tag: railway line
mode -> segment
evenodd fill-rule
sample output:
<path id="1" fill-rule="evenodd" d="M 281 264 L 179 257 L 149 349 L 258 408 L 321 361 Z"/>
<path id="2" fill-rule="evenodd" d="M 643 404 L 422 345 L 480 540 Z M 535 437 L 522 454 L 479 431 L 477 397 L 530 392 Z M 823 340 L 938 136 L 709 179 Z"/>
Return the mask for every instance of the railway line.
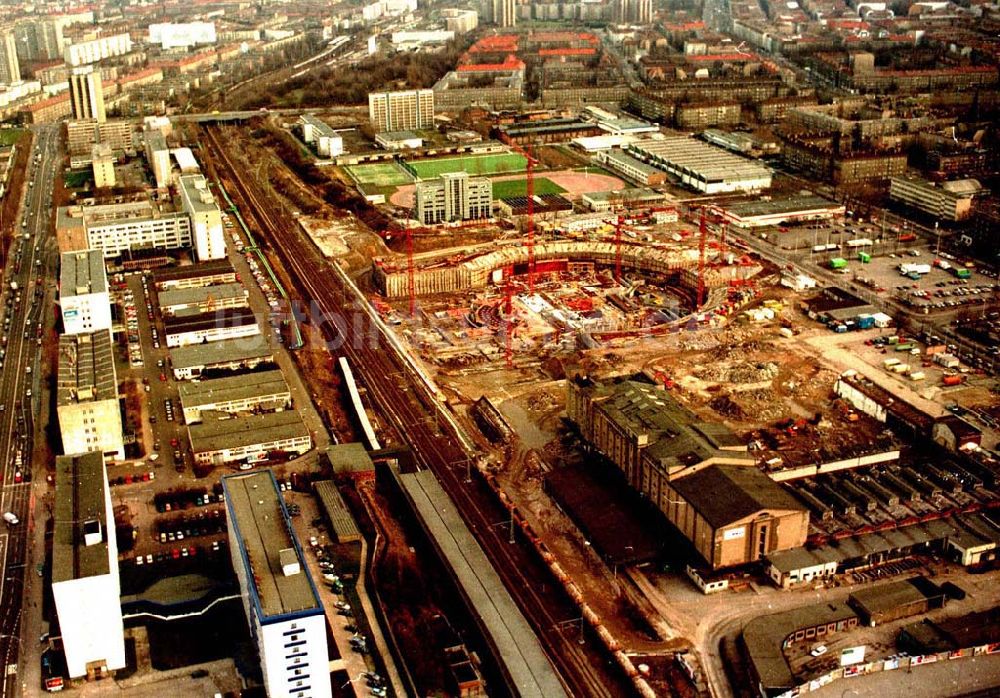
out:
<path id="1" fill-rule="evenodd" d="M 261 233 L 266 235 L 303 296 L 315 304 L 322 320 L 321 329 L 332 354 L 339 351 L 350 360 L 367 387 L 372 400 L 410 447 L 418 466 L 432 470 L 479 541 L 503 581 L 533 627 L 570 693 L 579 696 L 629 696 L 632 690 L 627 680 L 605 655 L 598 641 L 587 632 L 578 632 L 578 609 L 550 577 L 548 570 L 525 541 L 510 534 L 509 514 L 480 478 L 465 479 L 469 455 L 460 448 L 457 435 L 449 434 L 447 424 L 439 425 L 414 378 L 397 363 L 385 337 L 357 304 L 358 300 L 330 269 L 330 264 L 294 222 L 293 218 L 272 202 L 264 202 L 253 183 L 247 183 L 245 171 L 236 166 L 220 142 L 216 127 L 206 127 L 203 133 L 231 196 L 239 198 Z"/>

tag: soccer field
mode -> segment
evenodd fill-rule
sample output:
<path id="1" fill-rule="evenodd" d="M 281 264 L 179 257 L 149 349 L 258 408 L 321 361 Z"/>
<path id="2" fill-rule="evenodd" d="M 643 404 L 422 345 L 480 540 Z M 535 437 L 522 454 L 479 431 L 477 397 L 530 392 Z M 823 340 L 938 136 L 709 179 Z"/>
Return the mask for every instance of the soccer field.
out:
<path id="1" fill-rule="evenodd" d="M 393 163 L 374 163 L 370 164 L 355 165 L 346 167 L 350 175 L 361 185 L 372 185 L 381 187 L 396 186 L 409 184 L 413 178 L 400 167 Z"/>
<path id="2" fill-rule="evenodd" d="M 504 153 L 473 156 L 458 157 L 419 161 L 408 161 L 407 165 L 412 168 L 420 179 L 432 179 L 446 173 L 459 172 L 464 171 L 474 176 L 499 174 L 524 171 L 526 167 L 526 159 L 522 155 L 514 153 Z"/>
<path id="3" fill-rule="evenodd" d="M 522 196 L 527 196 L 527 183 L 526 179 L 518 179 L 516 180 L 495 181 L 492 185 L 494 198 L 499 199 Z M 534 194 L 537 196 L 549 194 L 560 194 L 566 191 L 564 188 L 544 177 L 540 178 L 534 178 Z"/>

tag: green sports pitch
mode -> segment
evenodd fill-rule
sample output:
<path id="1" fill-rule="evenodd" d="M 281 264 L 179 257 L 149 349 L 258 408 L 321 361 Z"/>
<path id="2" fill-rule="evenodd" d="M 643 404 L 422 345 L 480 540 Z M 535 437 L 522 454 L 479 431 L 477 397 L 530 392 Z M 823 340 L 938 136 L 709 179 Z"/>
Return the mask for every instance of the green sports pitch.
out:
<path id="1" fill-rule="evenodd" d="M 406 162 L 419 179 L 432 179 L 446 173 L 461 172 L 466 172 L 473 176 L 486 175 L 492 175 L 525 171 L 527 162 L 524 156 L 514 153 L 477 155 Z"/>
<path id="2" fill-rule="evenodd" d="M 516 180 L 494 181 L 492 184 L 494 198 L 499 199 L 522 196 L 527 196 L 527 183 L 526 179 L 514 179 Z M 567 191 L 562 187 L 548 179 L 536 177 L 534 180 L 534 194 L 537 196 L 549 194 L 560 194 Z"/>
<path id="3" fill-rule="evenodd" d="M 367 185 L 382 187 L 398 186 L 412 183 L 412 177 L 401 167 L 393 163 L 373 163 L 369 164 L 354 165 L 346 167 L 350 175 L 362 186 Z"/>

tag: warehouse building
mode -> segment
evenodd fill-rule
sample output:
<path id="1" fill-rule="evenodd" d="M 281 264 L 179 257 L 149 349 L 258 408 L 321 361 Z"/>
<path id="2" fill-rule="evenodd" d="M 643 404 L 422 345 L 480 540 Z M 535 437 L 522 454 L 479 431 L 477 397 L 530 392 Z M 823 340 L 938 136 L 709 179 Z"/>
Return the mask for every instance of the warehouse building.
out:
<path id="1" fill-rule="evenodd" d="M 291 407 L 291 392 L 280 370 L 275 369 L 244 375 L 217 378 L 179 384 L 179 394 L 186 425 L 201 422 L 203 413 L 212 411 L 230 413 L 263 412 L 280 411 Z"/>
<path id="2" fill-rule="evenodd" d="M 586 193 L 581 196 L 581 200 L 591 211 L 600 212 L 610 211 L 623 207 L 630 208 L 661 205 L 669 198 L 664 194 L 646 187 L 640 188 L 628 188 L 612 191 Z M 657 223 L 677 222 L 675 210 L 673 216 L 668 215 L 664 216 L 669 211 L 657 211 Z"/>
<path id="3" fill-rule="evenodd" d="M 264 335 L 258 334 L 253 336 L 174 348 L 170 352 L 170 364 L 175 380 L 187 380 L 201 376 L 205 371 L 221 371 L 248 370 L 275 359 Z"/>
<path id="4" fill-rule="evenodd" d="M 266 694 L 270 698 L 329 698 L 332 694 L 325 612 L 272 471 L 264 470 L 251 473 L 226 476 L 222 478 L 227 513 L 226 517 L 233 568 L 237 576 L 252 637 L 257 646 Z"/>
<path id="5" fill-rule="evenodd" d="M 890 182 L 890 199 L 923 212 L 939 220 L 954 222 L 964 220 L 970 216 L 972 212 L 974 198 L 985 192 L 982 186 L 976 179 L 964 179 L 938 183 L 916 177 L 893 177 Z"/>
<path id="6" fill-rule="evenodd" d="M 754 467 L 725 465 L 713 465 L 705 469 L 670 480 L 665 489 L 666 515 L 671 522 L 692 544 L 711 569 L 735 566 L 761 560 L 771 553 L 803 546 L 808 534 L 808 510 L 780 485 Z"/>
<path id="7" fill-rule="evenodd" d="M 110 299 L 107 278 L 103 256 L 99 250 L 85 250 L 77 252 L 67 252 L 60 256 L 60 268 L 59 305 L 65 334 L 77 334 L 111 329 L 112 324 Z"/>
<path id="8" fill-rule="evenodd" d="M 872 627 L 899 619 L 944 607 L 947 596 L 942 589 L 925 577 L 919 576 L 912 578 L 860 589 L 849 596 L 848 603 L 859 615 L 864 623 Z"/>
<path id="9" fill-rule="evenodd" d="M 54 527 L 52 537 L 52 590 L 69 677 L 102 678 L 126 666 L 124 631 L 121 607 L 117 541 L 109 486 L 103 456 L 98 450 L 81 454 L 57 456 L 55 468 Z"/>
<path id="10" fill-rule="evenodd" d="M 56 392 L 57 413 L 64 453 L 70 454 L 98 451 L 108 458 L 124 460 L 124 443 L 111 331 L 101 330 L 96 332 L 60 336 Z"/>
<path id="11" fill-rule="evenodd" d="M 785 650 L 796 643 L 820 641 L 833 634 L 857 628 L 859 619 L 855 612 L 844 603 L 828 602 L 794 608 L 786 611 L 754 618 L 748 622 L 739 637 L 739 644 L 747 659 L 747 670 L 757 694 L 765 698 L 787 694 L 796 686 L 796 681 L 785 655 Z"/>
<path id="12" fill-rule="evenodd" d="M 967 421 L 955 415 L 944 415 L 936 420 L 932 429 L 932 437 L 935 442 L 949 450 L 958 452 L 976 450 L 981 446 L 983 434 L 979 428 Z"/>
<path id="13" fill-rule="evenodd" d="M 521 145 L 543 143 L 559 143 L 568 142 L 574 139 L 597 136 L 605 132 L 597 124 L 572 118 L 554 118 L 532 121 L 527 121 L 498 126 L 498 139 L 505 143 Z"/>
<path id="14" fill-rule="evenodd" d="M 226 463 L 241 462 L 250 464 L 267 459 L 271 453 L 303 454 L 312 448 L 311 434 L 295 411 L 284 411 L 263 414 L 210 420 L 188 426 L 189 438 L 195 462 L 204 465 L 220 465 Z"/>
<path id="15" fill-rule="evenodd" d="M 342 544 L 361 541 L 361 535 L 354 518 L 332 480 L 328 480 L 314 482 L 314 490 L 321 510 L 337 542 Z"/>
<path id="16" fill-rule="evenodd" d="M 645 140 L 626 146 L 627 151 L 643 160 L 662 168 L 680 179 L 682 184 L 707 194 L 759 191 L 771 187 L 772 171 L 758 162 L 749 160 L 693 138 L 684 136 L 674 136 L 656 140 Z"/>
<path id="17" fill-rule="evenodd" d="M 187 288 L 196 288 L 237 282 L 237 275 L 230 261 L 226 259 L 212 261 L 160 270 L 154 273 L 154 285 L 158 291 L 163 291 Z"/>
<path id="18" fill-rule="evenodd" d="M 253 312 L 248 308 L 227 308 L 203 314 L 179 317 L 166 317 L 163 321 L 166 346 L 171 348 L 216 341 L 241 338 L 259 334 L 260 330 Z"/>
<path id="19" fill-rule="evenodd" d="M 115 258 L 131 251 L 154 249 L 177 249 L 191 246 L 192 240 L 190 217 L 185 212 L 167 210 L 147 201 L 101 205 L 59 207 L 57 214 L 57 236 L 61 252 L 95 249 L 100 250 L 106 259 Z"/>
<path id="20" fill-rule="evenodd" d="M 811 221 L 827 220 L 843 217 L 846 212 L 845 206 L 821 197 L 809 194 L 790 198 L 776 199 L 768 201 L 748 201 L 726 205 L 723 209 L 726 220 L 734 226 L 745 229 Z"/>
<path id="21" fill-rule="evenodd" d="M 182 317 L 200 314 L 227 308 L 243 308 L 248 306 L 248 291 L 242 284 L 233 282 L 211 286 L 189 287 L 160 291 L 157 296 L 160 309 L 164 316 L 175 316 Z"/>
<path id="22" fill-rule="evenodd" d="M 518 219 L 526 216 L 530 213 L 539 221 L 558 217 L 573 212 L 573 203 L 559 194 L 543 194 L 533 196 L 529 202 L 528 196 L 520 196 L 501 199 L 497 202 L 497 211 L 503 217 L 511 219 Z"/>

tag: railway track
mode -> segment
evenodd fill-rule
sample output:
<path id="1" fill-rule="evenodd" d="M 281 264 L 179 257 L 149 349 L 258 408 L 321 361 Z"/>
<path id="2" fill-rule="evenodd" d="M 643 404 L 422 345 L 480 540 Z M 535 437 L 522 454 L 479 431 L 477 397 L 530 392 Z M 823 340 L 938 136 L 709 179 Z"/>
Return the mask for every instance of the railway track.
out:
<path id="1" fill-rule="evenodd" d="M 207 141 L 217 161 L 219 176 L 227 182 L 230 195 L 242 200 L 244 210 L 269 240 L 304 297 L 315 303 L 323 318 L 341 318 L 334 323 L 324 322 L 321 328 L 327 340 L 350 360 L 369 390 L 370 396 L 411 449 L 419 466 L 432 470 L 457 507 L 538 636 L 570 692 L 578 696 L 610 697 L 632 694 L 631 686 L 606 656 L 598 641 L 588 633 L 566 632 L 567 622 L 579 617 L 578 611 L 525 540 L 508 541 L 509 531 L 501 528 L 509 515 L 479 478 L 465 483 L 466 455 L 456 444 L 457 438 L 441 432 L 427 405 L 420 400 L 422 391 L 383 346 L 387 344 L 364 312 L 356 308 L 355 299 L 330 270 L 329 263 L 310 240 L 302 234 L 292 217 L 270 202 L 262 201 L 256 187 L 246 181 L 246 172 L 236 167 L 220 141 L 215 127 L 206 127 Z"/>

